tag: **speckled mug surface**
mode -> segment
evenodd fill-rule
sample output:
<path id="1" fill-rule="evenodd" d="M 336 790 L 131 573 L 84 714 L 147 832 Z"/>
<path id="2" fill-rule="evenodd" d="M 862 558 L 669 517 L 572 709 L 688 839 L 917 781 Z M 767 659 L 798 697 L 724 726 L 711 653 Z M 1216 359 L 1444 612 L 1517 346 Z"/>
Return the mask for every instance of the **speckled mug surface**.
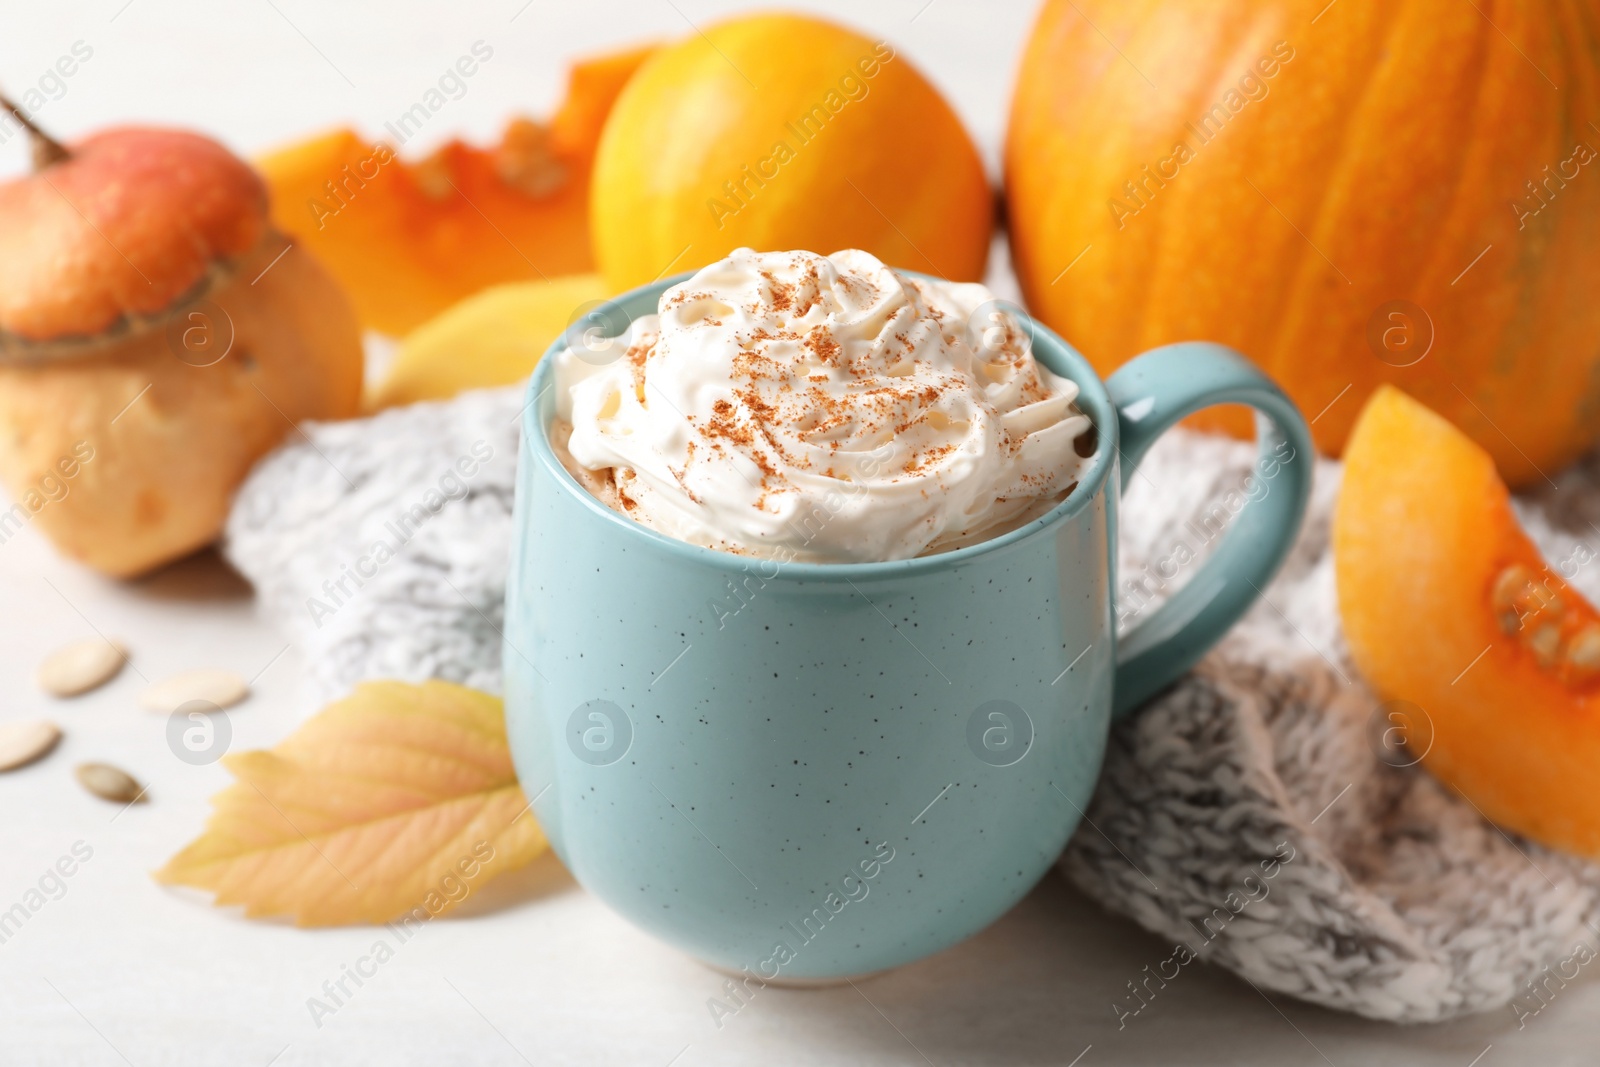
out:
<path id="1" fill-rule="evenodd" d="M 1034 356 L 1081 387 L 1080 406 L 1096 427 L 1095 453 L 1077 489 L 1041 519 L 976 546 L 906 561 L 834 565 L 757 560 L 672 541 L 610 510 L 572 479 L 550 448 L 554 359 L 542 360 L 531 380 L 522 431 L 504 649 L 507 725 L 520 780 L 557 854 L 579 882 L 637 925 L 712 965 L 762 981 L 825 980 L 879 971 L 920 958 L 967 938 L 1013 907 L 1058 857 L 1093 792 L 1112 712 L 1132 708 L 1186 670 L 1236 619 L 1275 572 L 1298 527 L 1309 486 L 1312 445 L 1292 402 L 1241 357 L 1212 344 L 1173 345 L 1141 356 L 1102 384 L 1082 356 L 1041 326 L 1032 324 Z M 1215 554 L 1164 607 L 1118 639 L 1113 599 L 1116 495 L 1151 441 L 1187 413 L 1219 402 L 1247 403 L 1265 414 L 1257 474 L 1267 491 L 1253 494 Z M 676 277 L 632 292 L 592 314 L 588 326 L 612 335 L 649 312 Z"/>

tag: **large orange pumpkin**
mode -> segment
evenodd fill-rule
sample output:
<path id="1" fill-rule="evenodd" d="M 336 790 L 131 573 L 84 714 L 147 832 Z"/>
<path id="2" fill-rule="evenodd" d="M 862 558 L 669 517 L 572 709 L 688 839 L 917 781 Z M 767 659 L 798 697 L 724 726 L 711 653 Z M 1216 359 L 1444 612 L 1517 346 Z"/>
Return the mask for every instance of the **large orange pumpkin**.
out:
<path id="1" fill-rule="evenodd" d="M 1263 365 L 1304 408 L 1322 449 L 1338 455 L 1365 398 L 1381 383 L 1395 383 L 1470 434 L 1514 485 L 1538 478 L 1587 449 L 1600 433 L 1600 165 L 1600 13 L 1590 2 L 1331 4 L 1294 0 L 1047 0 L 1023 57 L 1006 148 L 1006 176 L 1016 264 L 1030 307 L 1107 371 L 1150 346 L 1199 337 L 1233 345 Z"/>
<path id="2" fill-rule="evenodd" d="M 614 290 L 631 288 L 672 272 L 703 266 L 744 245 L 767 251 L 802 248 L 826 254 L 845 247 L 862 248 L 891 264 L 964 280 L 978 280 L 985 266 L 993 219 L 992 195 L 978 152 L 954 112 L 930 83 L 892 46 L 822 20 L 798 15 L 762 14 L 711 25 L 652 56 L 623 90 L 606 124 L 595 160 L 590 206 L 596 262 Z"/>

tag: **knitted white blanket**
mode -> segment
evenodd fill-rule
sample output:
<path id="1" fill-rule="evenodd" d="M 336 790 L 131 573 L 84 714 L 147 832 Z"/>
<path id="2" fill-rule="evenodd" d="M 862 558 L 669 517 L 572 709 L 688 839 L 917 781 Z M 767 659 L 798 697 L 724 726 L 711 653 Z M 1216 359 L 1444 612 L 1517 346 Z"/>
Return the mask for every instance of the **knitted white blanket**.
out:
<path id="1" fill-rule="evenodd" d="M 1338 621 L 1328 530 L 1341 468 L 1322 462 L 1301 542 L 1265 598 L 1191 676 L 1113 732 L 1102 778 L 1087 817 L 1062 857 L 1062 870 L 1087 893 L 1175 943 L 1169 970 L 1199 958 L 1229 968 L 1260 987 L 1380 1019 L 1427 1021 L 1496 1008 L 1527 1017 L 1600 951 L 1600 870 L 1498 830 L 1384 740 L 1387 723 L 1350 662 Z M 313 426 L 259 465 L 237 498 L 227 533 L 227 555 L 255 585 L 264 607 L 305 653 L 313 699 L 325 702 L 365 678 L 445 678 L 497 693 L 520 387 L 385 412 L 371 419 Z M 1158 444 L 1141 468 L 1122 510 L 1121 586 L 1160 600 L 1188 574 L 1162 586 L 1163 561 L 1204 550 L 1187 519 L 1222 502 L 1245 478 L 1254 446 L 1177 431 Z M 1564 475 L 1562 488 L 1519 500 L 1520 513 L 1534 538 L 1555 558 L 1566 558 L 1600 523 L 1600 464 L 1593 461 Z M 1593 599 L 1600 591 L 1600 569 L 1590 568 L 1573 583 Z M 1239 857 L 1275 854 L 1282 860 L 1269 874 Z M 1145 1001 L 1131 989 L 1117 1013 L 1135 1015 Z"/>

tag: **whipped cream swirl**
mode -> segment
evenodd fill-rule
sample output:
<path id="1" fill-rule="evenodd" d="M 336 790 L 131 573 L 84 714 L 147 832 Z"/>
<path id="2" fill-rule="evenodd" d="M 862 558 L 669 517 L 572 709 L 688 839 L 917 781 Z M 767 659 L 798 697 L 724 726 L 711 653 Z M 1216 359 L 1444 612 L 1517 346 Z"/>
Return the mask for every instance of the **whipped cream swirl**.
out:
<path id="1" fill-rule="evenodd" d="M 982 541 L 1040 515 L 1071 490 L 1086 463 L 1073 444 L 1090 422 L 1075 406 L 1078 387 L 1038 364 L 1015 320 L 968 321 L 995 298 L 983 285 L 932 282 L 898 273 L 863 251 L 760 253 L 743 248 L 662 294 L 658 314 L 635 320 L 608 360 L 571 347 L 556 354 L 557 453 L 594 495 L 652 529 L 689 543 L 759 557 L 818 562 L 894 561 Z"/>

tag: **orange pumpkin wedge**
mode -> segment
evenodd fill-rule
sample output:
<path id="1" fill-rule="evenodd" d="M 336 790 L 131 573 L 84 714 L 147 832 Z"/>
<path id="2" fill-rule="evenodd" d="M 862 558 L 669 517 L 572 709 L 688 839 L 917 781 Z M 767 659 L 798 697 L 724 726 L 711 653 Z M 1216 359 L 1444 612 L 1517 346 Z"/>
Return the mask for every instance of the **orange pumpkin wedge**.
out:
<path id="1" fill-rule="evenodd" d="M 399 337 L 466 297 L 497 284 L 581 274 L 593 269 L 588 216 L 589 175 L 603 123 L 623 85 L 654 48 L 644 47 L 579 61 L 570 73 L 566 100 L 548 124 L 514 117 L 496 146 L 477 147 L 452 139 L 421 160 L 402 160 L 395 144 L 369 143 L 350 130 L 337 130 L 276 150 L 255 161 L 271 192 L 273 224 L 308 247 L 345 286 L 365 327 Z"/>
<path id="2" fill-rule="evenodd" d="M 1432 774 L 1471 800 L 1488 819 L 1553 847 L 1600 858 L 1600 792 L 1591 785 L 1600 761 L 1600 615 L 1565 579 L 1597 556 L 1585 546 L 1558 564 L 1549 564 L 1519 526 L 1490 455 L 1440 416 L 1391 386 L 1383 386 L 1369 400 L 1351 436 L 1333 529 L 1340 613 L 1354 659 L 1371 686 L 1385 699 L 1411 703 L 1400 724 Z"/>

